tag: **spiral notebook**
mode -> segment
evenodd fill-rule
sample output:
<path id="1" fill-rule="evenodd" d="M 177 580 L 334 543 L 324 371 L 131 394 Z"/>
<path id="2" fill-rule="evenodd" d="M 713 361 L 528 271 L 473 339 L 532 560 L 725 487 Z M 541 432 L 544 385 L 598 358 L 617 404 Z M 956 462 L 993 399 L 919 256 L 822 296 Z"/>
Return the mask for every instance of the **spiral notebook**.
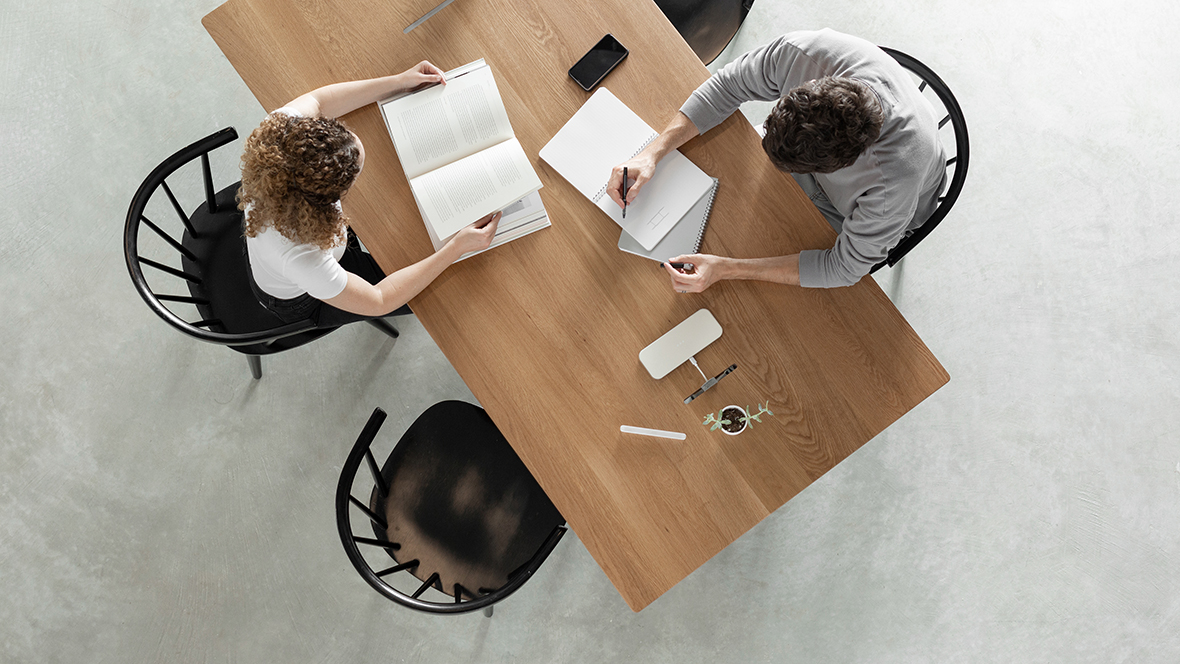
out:
<path id="1" fill-rule="evenodd" d="M 652 177 L 634 201 L 628 205 L 626 219 L 622 215 L 622 209 L 605 194 L 612 167 L 631 159 L 659 135 L 606 88 L 600 87 L 540 151 L 540 157 L 648 251 L 654 248 L 714 184 L 713 180 L 678 151 L 674 151 L 661 160 Z"/>
<path id="2" fill-rule="evenodd" d="M 620 250 L 659 262 L 663 262 L 677 256 L 698 253 L 709 218 L 719 182 L 717 178 L 713 178 L 713 186 L 649 252 L 625 231 L 622 231 L 618 244 Z"/>

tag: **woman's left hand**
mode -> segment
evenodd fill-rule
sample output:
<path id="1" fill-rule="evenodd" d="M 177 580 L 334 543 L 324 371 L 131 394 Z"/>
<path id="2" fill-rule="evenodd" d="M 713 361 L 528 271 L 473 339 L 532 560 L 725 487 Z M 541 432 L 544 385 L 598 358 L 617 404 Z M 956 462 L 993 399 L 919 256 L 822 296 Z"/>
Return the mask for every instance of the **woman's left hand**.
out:
<path id="1" fill-rule="evenodd" d="M 440 69 L 428 61 L 424 60 L 415 66 L 407 70 L 400 75 L 403 90 L 414 90 L 432 84 L 441 84 L 445 85 L 445 75 Z"/>

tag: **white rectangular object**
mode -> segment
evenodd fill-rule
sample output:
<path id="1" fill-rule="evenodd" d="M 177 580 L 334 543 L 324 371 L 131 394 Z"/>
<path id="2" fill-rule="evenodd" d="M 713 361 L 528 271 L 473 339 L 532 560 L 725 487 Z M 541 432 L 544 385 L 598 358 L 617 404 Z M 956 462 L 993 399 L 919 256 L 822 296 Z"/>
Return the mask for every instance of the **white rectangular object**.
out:
<path id="1" fill-rule="evenodd" d="M 686 440 L 686 434 L 679 432 L 674 432 L 647 428 L 622 425 L 619 430 L 624 433 L 679 440 Z"/>
<path id="2" fill-rule="evenodd" d="M 722 335 L 722 328 L 708 309 L 700 309 L 682 322 L 640 351 L 638 358 L 653 378 L 660 379 L 717 339 Z"/>

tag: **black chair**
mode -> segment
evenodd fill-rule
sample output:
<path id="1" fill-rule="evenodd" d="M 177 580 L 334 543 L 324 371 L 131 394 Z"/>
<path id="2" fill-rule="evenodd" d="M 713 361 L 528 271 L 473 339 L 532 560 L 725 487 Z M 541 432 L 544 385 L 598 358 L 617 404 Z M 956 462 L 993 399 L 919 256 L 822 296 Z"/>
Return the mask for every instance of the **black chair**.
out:
<path id="1" fill-rule="evenodd" d="M 136 192 L 127 215 L 124 234 L 124 250 L 127 266 L 136 289 L 152 311 L 178 330 L 199 340 L 224 345 L 246 355 L 254 378 L 261 378 L 261 356 L 300 346 L 333 331 L 336 327 L 318 327 L 312 319 L 286 324 L 263 306 L 254 295 L 250 287 L 242 218 L 235 199 L 240 182 L 215 193 L 208 153 L 238 138 L 236 131 L 229 127 L 196 142 L 174 154 L 154 169 Z M 166 181 L 169 176 L 200 157 L 206 201 L 187 215 Z M 183 227 L 174 229 L 182 235 L 180 240 L 145 215 L 148 204 L 158 190 L 163 190 Z M 169 259 L 144 257 L 140 252 L 140 230 L 145 226 L 160 237 L 175 253 Z M 186 282 L 189 295 L 157 294 L 145 276 L 142 266 L 148 266 L 173 287 Z M 173 312 L 164 302 L 194 304 L 197 315 L 184 317 Z M 367 321 L 393 338 L 397 338 L 398 331 L 386 321 L 378 318 Z M 175 267 L 177 253 L 180 267 Z M 191 322 L 185 318 L 199 318 Z"/>
<path id="2" fill-rule="evenodd" d="M 928 67 L 911 56 L 890 48 L 880 47 L 906 69 L 918 77 L 918 91 L 924 91 L 928 85 L 939 98 L 945 113 L 938 125 L 940 130 L 950 121 L 954 135 L 955 154 L 947 159 L 946 165 L 948 169 L 953 168 L 949 186 L 939 200 L 938 205 L 929 219 L 890 251 L 886 259 L 872 268 L 870 274 L 887 265 L 893 267 L 919 243 L 934 230 L 945 217 L 959 197 L 967 174 L 969 158 L 969 144 L 966 122 L 959 104 L 944 81 Z"/>
<path id="3" fill-rule="evenodd" d="M 703 63 L 709 64 L 722 52 L 735 35 L 752 7 L 754 0 L 655 0 L 658 6 Z"/>
<path id="4" fill-rule="evenodd" d="M 482 408 L 459 401 L 443 401 L 428 408 L 405 432 L 379 471 L 370 447 L 387 414 L 376 408 L 343 465 L 335 502 L 339 536 L 349 559 L 366 582 L 385 597 L 405 607 L 432 613 L 463 613 L 482 609 L 490 617 L 493 605 L 509 596 L 533 576 L 566 532 L 565 521 Z M 366 462 L 374 484 L 365 502 L 351 495 L 360 463 Z M 373 536 L 353 532 L 351 503 L 371 526 Z M 375 571 L 359 546 L 368 548 L 370 557 L 391 557 L 393 563 Z M 428 589 L 447 598 L 437 602 L 423 597 Z M 395 579 L 406 591 L 391 585 L 386 579 Z"/>

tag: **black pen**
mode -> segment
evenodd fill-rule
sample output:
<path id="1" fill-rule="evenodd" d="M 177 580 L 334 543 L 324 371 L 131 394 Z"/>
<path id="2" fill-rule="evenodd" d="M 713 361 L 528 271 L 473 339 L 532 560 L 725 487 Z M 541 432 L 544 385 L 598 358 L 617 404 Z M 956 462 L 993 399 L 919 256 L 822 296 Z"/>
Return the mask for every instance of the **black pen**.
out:
<path id="1" fill-rule="evenodd" d="M 627 204 L 628 181 L 628 171 L 627 167 L 624 167 L 623 172 L 623 201 L 622 218 L 625 219 Z"/>
<path id="2" fill-rule="evenodd" d="M 667 263 L 673 268 L 685 272 L 690 272 L 694 269 L 694 265 L 692 263 L 674 262 Z M 664 267 L 665 263 L 660 263 L 660 268 Z"/>

